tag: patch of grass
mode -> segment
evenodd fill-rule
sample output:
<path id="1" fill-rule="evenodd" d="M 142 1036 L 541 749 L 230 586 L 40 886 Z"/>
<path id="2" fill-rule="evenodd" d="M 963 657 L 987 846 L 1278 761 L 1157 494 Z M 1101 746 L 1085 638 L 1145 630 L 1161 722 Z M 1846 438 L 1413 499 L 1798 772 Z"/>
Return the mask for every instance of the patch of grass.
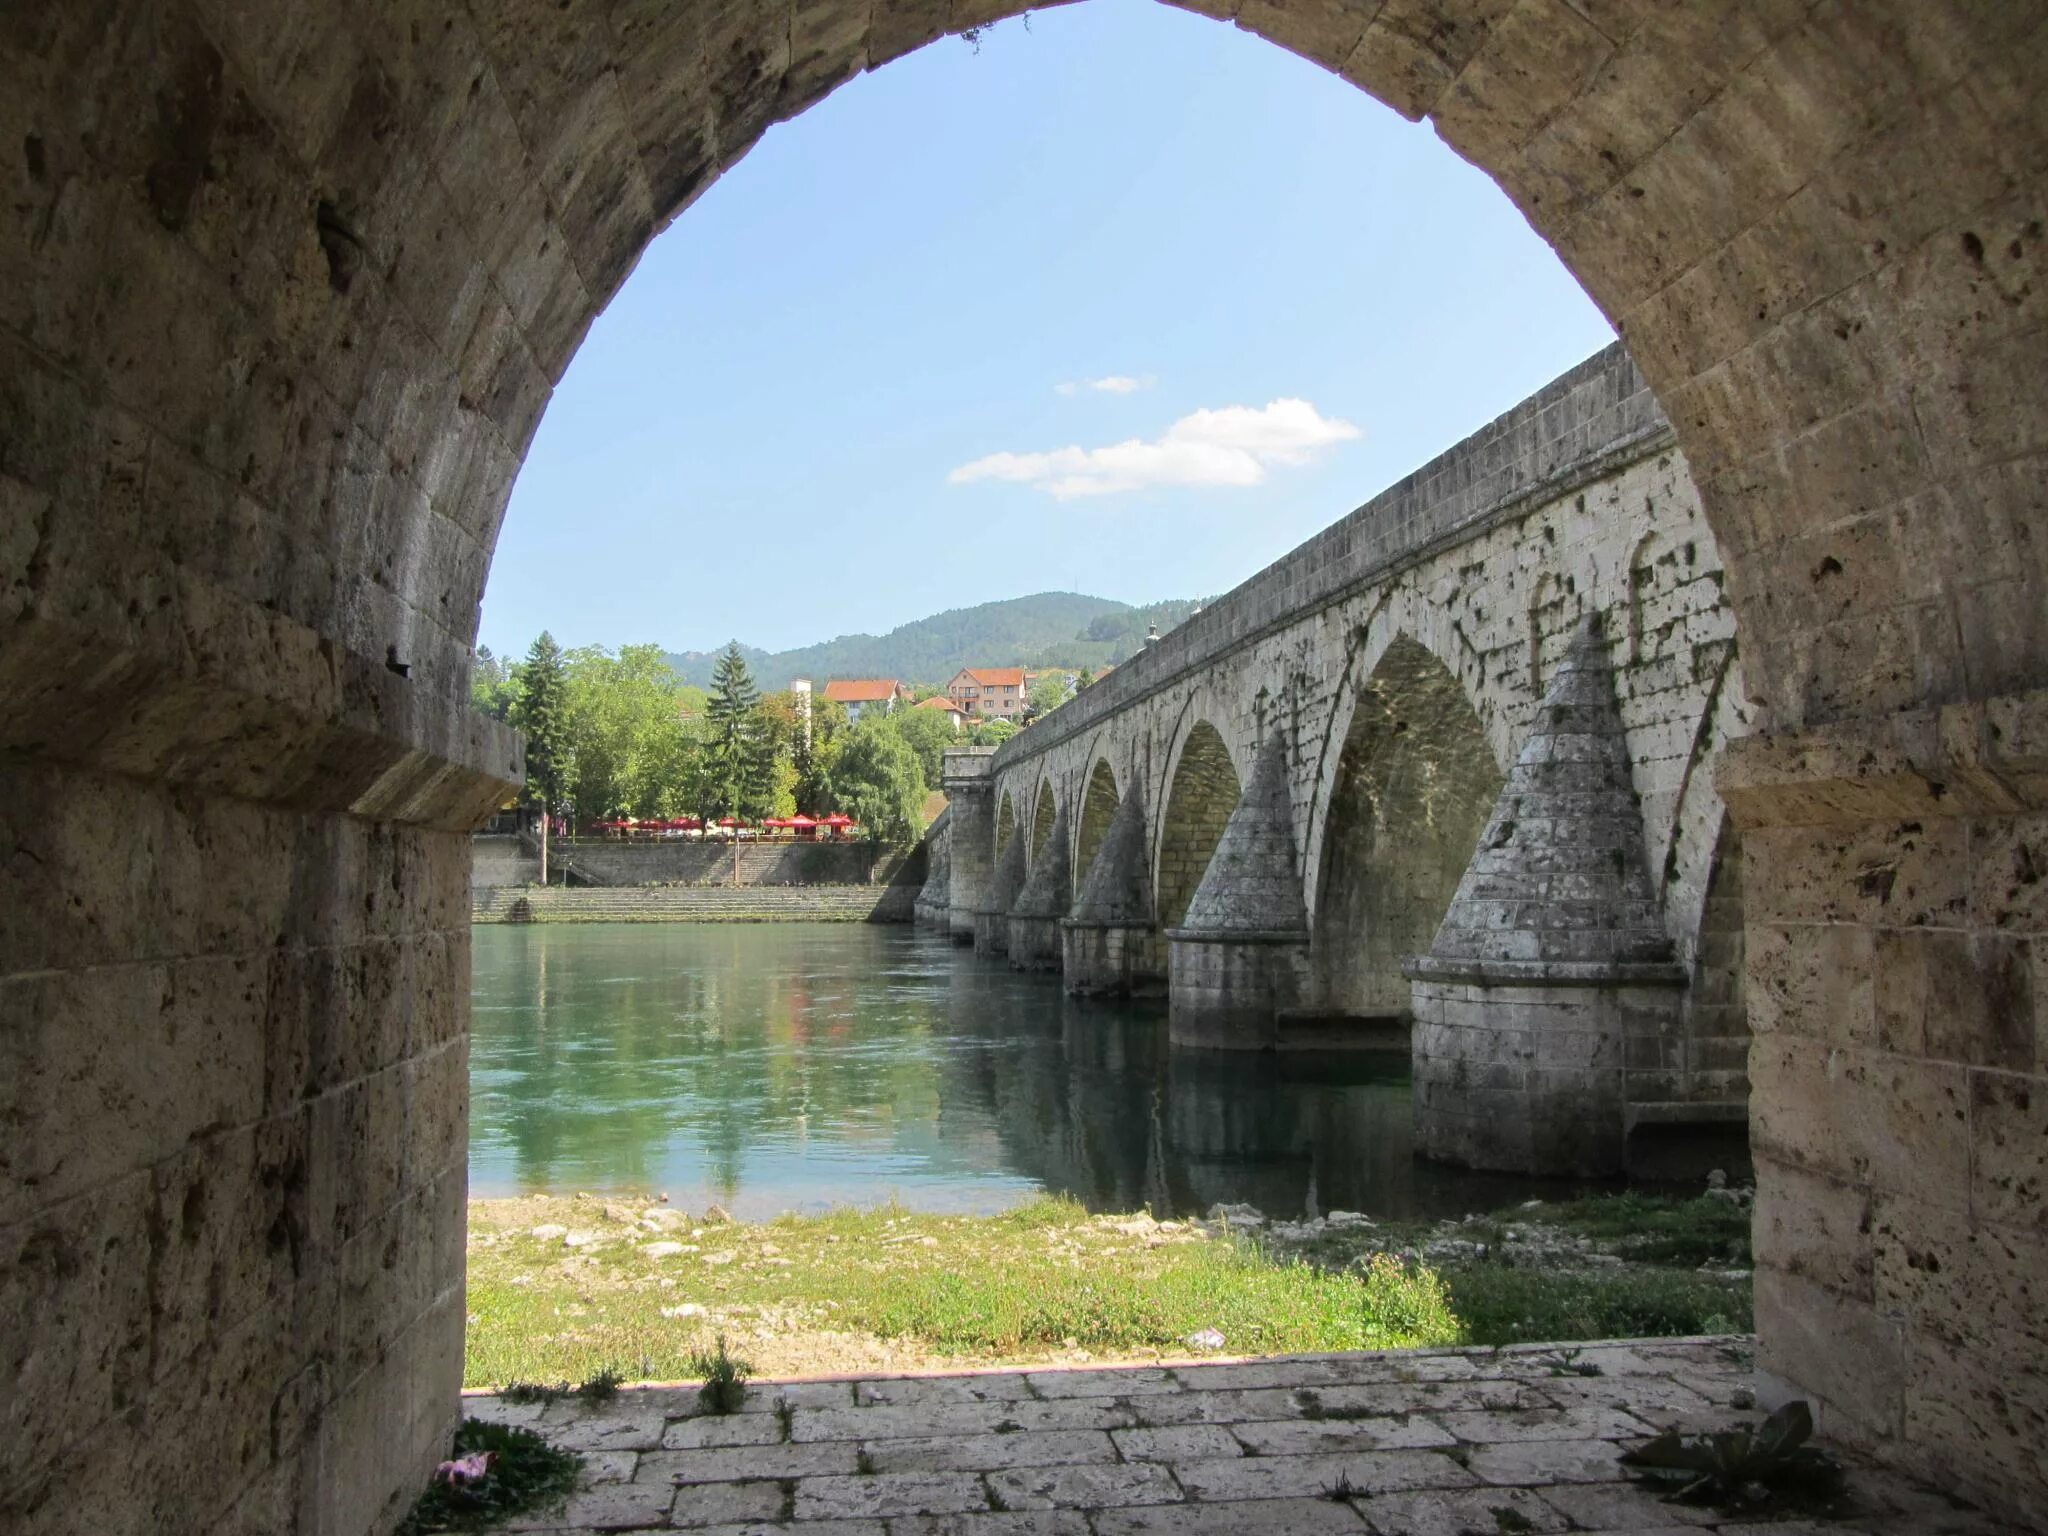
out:
<path id="1" fill-rule="evenodd" d="M 1679 1266 L 1749 1266 L 1751 1210 L 1732 1201 L 1707 1197 L 1676 1199 L 1629 1191 L 1547 1204 L 1527 1213 L 1529 1219 L 1565 1228 L 1591 1239 L 1603 1249 L 1640 1263 Z"/>
<path id="2" fill-rule="evenodd" d="M 1236 1242 L 1191 1238 L 1151 1242 L 1122 1233 L 1071 1201 L 1047 1198 L 989 1217 L 920 1215 L 889 1208 L 702 1228 L 684 1254 L 651 1261 L 639 1249 L 649 1234 L 621 1226 L 602 1230 L 609 1241 L 571 1251 L 522 1231 L 479 1227 L 482 1208 L 472 1207 L 472 1229 L 489 1235 L 470 1252 L 466 1380 L 472 1384 L 573 1378 L 619 1360 L 637 1361 L 655 1379 L 699 1376 L 692 1359 L 726 1329 L 770 1372 L 822 1366 L 816 1354 L 794 1356 L 792 1342 L 819 1335 L 913 1346 L 941 1363 L 1007 1361 L 1083 1349 L 1101 1358 L 1156 1352 L 1185 1353 L 1187 1336 L 1208 1327 L 1223 1332 L 1230 1353 L 1318 1352 L 1460 1342 L 1451 1299 L 1435 1272 L 1382 1253 L 1348 1272 L 1332 1272 Z M 705 1309 L 704 1315 L 676 1316 L 685 1300 Z M 577 1223 L 592 1225 L 588 1207 L 576 1207 Z"/>
<path id="3" fill-rule="evenodd" d="M 710 1413 L 721 1415 L 738 1412 L 744 1403 L 746 1381 L 752 1373 L 752 1364 L 729 1354 L 725 1335 L 719 1334 L 714 1350 L 696 1352 L 691 1359 L 692 1374 L 702 1377 L 701 1399 Z"/>
<path id="4" fill-rule="evenodd" d="M 495 1456 L 488 1473 L 480 1482 L 462 1487 L 438 1481 L 431 1485 L 398 1528 L 397 1536 L 429 1536 L 433 1533 L 480 1531 L 524 1513 L 562 1502 L 575 1487 L 583 1459 L 576 1453 L 556 1448 L 530 1430 L 468 1419 L 455 1431 L 451 1459 L 485 1451 Z"/>
<path id="5" fill-rule="evenodd" d="M 1747 1332 L 1752 1328 L 1751 1289 L 1747 1281 L 1723 1280 L 1682 1270 L 1637 1269 L 1549 1271 L 1476 1263 L 1445 1270 L 1443 1278 L 1454 1310 L 1464 1323 L 1471 1343 L 1485 1345 L 1573 1340 Z"/>

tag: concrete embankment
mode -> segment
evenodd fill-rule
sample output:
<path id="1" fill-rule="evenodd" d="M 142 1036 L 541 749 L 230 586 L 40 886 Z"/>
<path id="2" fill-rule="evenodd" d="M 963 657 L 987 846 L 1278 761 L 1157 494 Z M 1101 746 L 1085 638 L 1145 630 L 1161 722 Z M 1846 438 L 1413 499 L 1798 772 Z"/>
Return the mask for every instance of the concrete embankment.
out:
<path id="1" fill-rule="evenodd" d="M 475 889 L 472 901 L 472 923 L 726 922 L 910 922 L 917 887 L 900 883 L 822 886 L 688 887 L 501 887 Z"/>

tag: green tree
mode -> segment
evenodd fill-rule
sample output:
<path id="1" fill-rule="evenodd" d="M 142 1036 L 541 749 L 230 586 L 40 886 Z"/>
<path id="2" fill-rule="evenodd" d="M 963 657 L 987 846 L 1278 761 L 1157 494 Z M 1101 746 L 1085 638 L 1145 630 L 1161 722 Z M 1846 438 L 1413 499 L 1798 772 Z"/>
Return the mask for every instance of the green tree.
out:
<path id="1" fill-rule="evenodd" d="M 791 762 L 794 773 L 793 797 L 800 812 L 817 818 L 839 808 L 832 776 L 843 738 L 849 726 L 844 704 L 813 695 L 811 728 L 807 735 L 800 733 L 792 745 Z"/>
<path id="2" fill-rule="evenodd" d="M 885 717 L 862 720 L 845 734 L 834 770 L 834 791 L 841 809 L 865 828 L 871 838 L 896 846 L 906 846 L 919 836 L 926 783 L 916 752 Z"/>
<path id="3" fill-rule="evenodd" d="M 941 711 L 915 708 L 900 708 L 884 718 L 917 753 L 926 784 L 934 785 L 940 782 L 943 750 L 961 745 L 948 715 Z"/>
<path id="4" fill-rule="evenodd" d="M 472 708 L 492 718 L 507 721 L 518 696 L 511 669 L 486 646 L 479 646 L 473 660 L 471 682 Z"/>
<path id="5" fill-rule="evenodd" d="M 1059 671 L 1047 671 L 1039 674 L 1032 679 L 1028 689 L 1027 716 L 1034 719 L 1049 713 L 1067 701 L 1071 694 L 1069 674 Z"/>
<path id="6" fill-rule="evenodd" d="M 706 711 L 708 762 L 706 814 L 714 817 L 733 816 L 748 821 L 769 813 L 772 807 L 773 749 L 758 713 L 760 695 L 736 641 L 719 658 Z"/>
<path id="7" fill-rule="evenodd" d="M 511 722 L 526 735 L 527 804 L 552 810 L 561 803 L 566 776 L 572 765 L 567 726 L 565 665 L 562 650 L 545 629 L 534 641 L 516 676 L 516 699 L 510 710 Z"/>
<path id="8" fill-rule="evenodd" d="M 972 726 L 969 732 L 969 744 L 977 746 L 999 746 L 1018 733 L 1019 727 L 1009 720 L 997 718 L 983 721 Z"/>
<path id="9" fill-rule="evenodd" d="M 689 808 L 688 787 L 699 746 L 684 717 L 684 691 L 656 645 L 624 646 L 615 655 L 599 647 L 581 648 L 567 656 L 569 734 L 574 748 L 574 796 L 581 815 L 665 816 Z"/>

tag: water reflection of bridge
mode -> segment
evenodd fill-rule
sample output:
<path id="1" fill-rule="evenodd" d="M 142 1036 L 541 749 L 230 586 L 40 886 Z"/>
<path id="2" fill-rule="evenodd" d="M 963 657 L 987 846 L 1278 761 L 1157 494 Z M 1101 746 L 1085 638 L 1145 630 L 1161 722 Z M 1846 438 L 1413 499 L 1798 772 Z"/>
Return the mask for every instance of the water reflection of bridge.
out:
<path id="1" fill-rule="evenodd" d="M 941 1061 L 940 1140 L 960 1154 L 995 1130 L 1004 1166 L 1099 1210 L 1152 1209 L 1156 1214 L 1202 1212 L 1217 1202 L 1248 1202 L 1274 1215 L 1363 1209 L 1381 1215 L 1462 1211 L 1483 1201 L 1529 1198 L 1529 1181 L 1472 1174 L 1421 1162 L 1414 1157 L 1406 1058 L 1300 1054 L 1246 1056 L 1169 1049 L 1164 1014 L 1064 997 L 1049 979 L 1028 1010 L 1017 1006 L 1018 978 L 962 956 L 946 1000 L 955 1047 Z"/>

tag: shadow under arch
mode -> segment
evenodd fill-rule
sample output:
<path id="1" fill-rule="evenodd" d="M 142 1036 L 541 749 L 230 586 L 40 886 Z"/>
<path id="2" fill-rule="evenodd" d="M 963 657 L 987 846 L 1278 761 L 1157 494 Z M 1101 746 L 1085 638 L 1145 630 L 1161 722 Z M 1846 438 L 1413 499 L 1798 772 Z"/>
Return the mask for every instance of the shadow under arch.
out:
<path id="1" fill-rule="evenodd" d="M 1076 852 L 1074 866 L 1076 889 L 1085 883 L 1109 826 L 1122 799 L 1115 774 L 1106 757 L 1098 757 L 1090 772 L 1083 798 L 1076 836 Z"/>
<path id="2" fill-rule="evenodd" d="M 1031 862 L 1035 864 L 1052 832 L 1058 814 L 1055 793 L 1050 775 L 1040 780 L 1035 799 L 1027 854 Z"/>
<path id="3" fill-rule="evenodd" d="M 1310 953 L 1315 1007 L 1324 1014 L 1363 1017 L 1407 1016 L 1410 986 L 1399 968 L 1404 956 L 1427 952 L 1504 783 L 1481 721 L 1457 679 L 1435 655 L 1403 632 L 1389 644 L 1355 699 L 1323 827 Z"/>
<path id="4" fill-rule="evenodd" d="M 1216 728 L 1205 719 L 1198 719 L 1189 729 L 1176 760 L 1160 813 L 1155 881 L 1158 926 L 1163 931 L 1180 925 L 1241 795 L 1242 786 L 1227 745 Z"/>
<path id="5" fill-rule="evenodd" d="M 1009 839 L 1017 830 L 1018 821 L 1012 797 L 1006 788 L 1001 794 L 995 824 L 995 854 L 999 858 L 1007 846 Z"/>

